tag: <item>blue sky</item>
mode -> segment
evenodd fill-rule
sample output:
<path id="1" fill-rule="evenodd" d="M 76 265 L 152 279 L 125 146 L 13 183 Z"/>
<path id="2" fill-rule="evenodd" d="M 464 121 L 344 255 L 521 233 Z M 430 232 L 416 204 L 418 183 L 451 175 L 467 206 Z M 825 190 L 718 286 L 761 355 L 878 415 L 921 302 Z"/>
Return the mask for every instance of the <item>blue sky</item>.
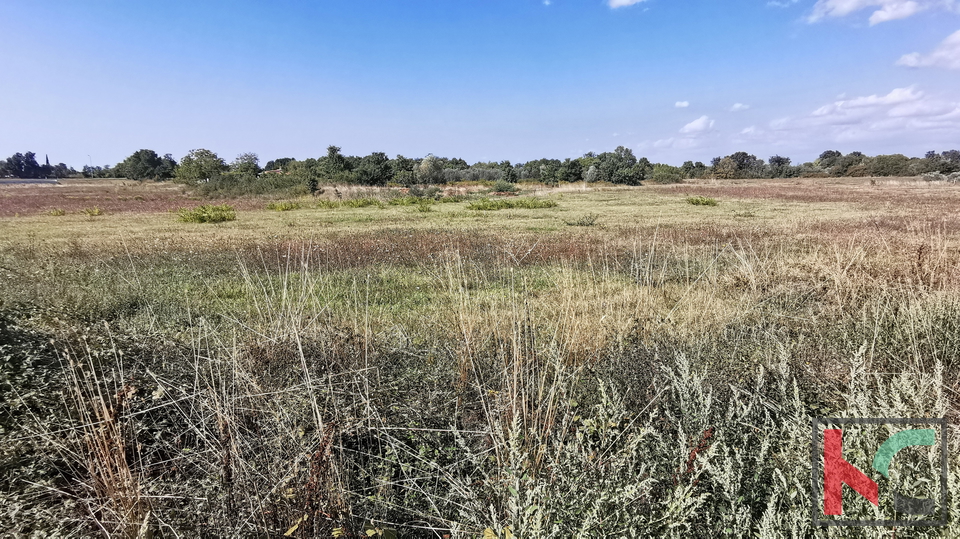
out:
<path id="1" fill-rule="evenodd" d="M 960 149 L 960 0 L 539 0 L 163 1 L 81 1 L 5 0 L 0 12 L 3 36 L 0 48 L 0 157 L 29 150 L 72 166 L 113 164 L 142 147 L 181 157 L 194 148 L 209 148 L 229 160 L 243 152 L 257 152 L 263 163 L 275 157 L 317 158 L 332 143 L 357 156 L 377 151 L 419 158 L 429 153 L 472 161 L 575 157 L 624 145 L 653 161 L 679 164 L 744 150 L 765 159 L 776 153 L 807 162 L 826 149 L 919 155 L 928 150 Z"/>

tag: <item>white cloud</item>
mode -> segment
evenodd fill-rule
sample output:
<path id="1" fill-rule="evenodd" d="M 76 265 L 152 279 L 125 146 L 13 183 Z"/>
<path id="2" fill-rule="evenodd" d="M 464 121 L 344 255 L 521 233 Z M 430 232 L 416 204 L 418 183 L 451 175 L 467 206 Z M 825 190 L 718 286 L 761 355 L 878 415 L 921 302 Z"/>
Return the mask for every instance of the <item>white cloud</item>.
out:
<path id="1" fill-rule="evenodd" d="M 730 109 L 731 112 L 737 112 L 749 109 L 750 107 L 751 106 L 740 103 L 735 103 Z"/>
<path id="2" fill-rule="evenodd" d="M 678 101 L 674 104 L 676 108 L 684 108 L 689 107 L 690 103 L 687 101 Z"/>
<path id="3" fill-rule="evenodd" d="M 714 120 L 710 119 L 708 116 L 704 115 L 681 128 L 679 132 L 682 134 L 697 134 L 709 131 L 714 126 Z"/>
<path id="4" fill-rule="evenodd" d="M 780 1 L 776 0 L 772 0 L 767 2 L 768 6 L 785 8 L 797 3 L 800 0 L 786 0 Z"/>
<path id="5" fill-rule="evenodd" d="M 550 6 L 552 2 L 550 1 L 552 0 L 543 0 L 543 5 L 548 6 Z"/>
<path id="6" fill-rule="evenodd" d="M 877 8 L 869 18 L 869 23 L 873 25 L 888 21 L 906 18 L 925 10 L 938 7 L 950 9 L 956 4 L 956 0 L 818 0 L 806 21 L 813 23 L 826 18 L 839 18 L 867 8 Z"/>
<path id="7" fill-rule="evenodd" d="M 948 69 L 960 70 L 960 29 L 949 36 L 935 49 L 930 53 L 926 55 L 922 55 L 916 52 L 904 55 L 896 64 L 908 67 L 938 67 Z"/>
<path id="8" fill-rule="evenodd" d="M 610 8 L 616 9 L 617 8 L 629 6 L 645 1 L 646 0 L 608 0 L 608 4 Z"/>
<path id="9" fill-rule="evenodd" d="M 870 95 L 836 101 L 818 108 L 806 116 L 779 119 L 770 123 L 770 129 L 781 134 L 790 133 L 818 140 L 840 142 L 887 138 L 891 137 L 908 138 L 925 133 L 940 133 L 937 137 L 943 140 L 960 134 L 960 102 L 929 96 L 914 87 L 896 88 L 885 95 Z"/>

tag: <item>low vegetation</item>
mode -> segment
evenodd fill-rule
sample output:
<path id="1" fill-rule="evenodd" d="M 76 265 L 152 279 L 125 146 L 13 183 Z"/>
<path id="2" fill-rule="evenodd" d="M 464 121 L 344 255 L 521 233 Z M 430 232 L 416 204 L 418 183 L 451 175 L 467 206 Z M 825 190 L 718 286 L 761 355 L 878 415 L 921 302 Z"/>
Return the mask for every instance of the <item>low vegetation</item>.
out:
<path id="1" fill-rule="evenodd" d="M 179 221 L 190 223 L 218 223 L 228 221 L 232 221 L 236 219 L 236 213 L 233 207 L 228 205 L 200 205 L 193 208 L 182 208 L 177 212 Z"/>
<path id="2" fill-rule="evenodd" d="M 697 206 L 716 206 L 718 203 L 716 199 L 714 198 L 699 195 L 686 198 L 686 203 Z"/>
<path id="3" fill-rule="evenodd" d="M 527 198 L 507 198 L 495 199 L 483 198 L 467 204 L 466 208 L 472 210 L 489 211 L 493 211 L 505 209 L 536 209 L 553 208 L 559 206 L 556 201 L 547 199 Z"/>
<path id="4" fill-rule="evenodd" d="M 485 199 L 444 207 L 428 202 L 370 210 L 337 199 L 284 216 L 253 202 L 240 221 L 212 229 L 174 222 L 162 213 L 109 213 L 103 220 L 3 217 L 0 260 L 0 389 L 5 406 L 0 412 L 0 527 L 12 536 L 245 537 L 835 537 L 838 529 L 812 526 L 810 508 L 810 417 L 945 417 L 956 426 L 960 368 L 960 220 L 949 212 L 931 215 L 928 204 L 957 204 L 960 193 L 948 184 L 920 182 L 914 185 L 793 186 L 757 184 L 696 189 L 723 198 L 724 213 L 689 206 L 683 185 L 563 193 L 563 199 Z M 507 214 L 462 211 L 471 204 L 525 201 L 557 210 Z M 844 457 L 867 471 L 871 440 L 845 440 Z M 897 528 L 897 538 L 960 535 L 953 517 L 946 528 Z M 960 490 L 960 439 L 949 440 L 949 491 Z M 852 517 L 876 515 L 873 505 L 850 496 L 844 513 Z M 925 471 L 930 465 L 918 454 L 897 456 L 897 469 Z M 926 497 L 931 485 L 901 483 L 905 493 Z M 854 536 L 887 537 L 889 529 L 860 528 Z M 748 210 L 765 224 L 731 215 Z M 960 515 L 960 500 L 952 495 L 948 510 Z M 123 236 L 105 231 L 104 222 L 123 229 Z M 896 199 L 898 214 L 879 212 Z M 209 205 L 184 212 L 211 214 Z M 299 219 L 318 226 L 288 227 Z"/>

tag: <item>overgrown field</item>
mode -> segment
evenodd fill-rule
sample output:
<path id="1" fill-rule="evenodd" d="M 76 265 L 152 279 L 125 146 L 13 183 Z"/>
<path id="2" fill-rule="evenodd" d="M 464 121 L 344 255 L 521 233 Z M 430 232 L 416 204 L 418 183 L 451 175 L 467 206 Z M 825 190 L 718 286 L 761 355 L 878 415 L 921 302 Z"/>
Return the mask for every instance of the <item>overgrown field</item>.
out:
<path id="1" fill-rule="evenodd" d="M 380 191 L 292 201 L 215 201 L 235 207 L 235 220 L 184 223 L 173 210 L 201 205 L 182 194 L 158 207 L 127 209 L 115 199 L 97 216 L 76 210 L 52 188 L 24 209 L 8 194 L 0 222 L 0 528 L 6 536 L 211 537 L 891 537 L 891 528 L 818 528 L 811 524 L 811 417 L 945 417 L 956 427 L 960 378 L 960 187 L 939 183 L 859 179 L 710 183 L 624 188 L 523 189 L 522 198 L 461 196 L 411 201 Z M 946 528 L 898 527 L 896 537 L 960 537 L 960 441 L 951 433 L 948 446 L 951 523 Z M 932 465 L 918 449 L 898 455 L 891 481 L 903 495 L 931 497 L 940 485 L 913 481 Z M 885 482 L 879 509 L 845 488 L 845 517 L 890 518 Z M 845 440 L 844 457 L 867 471 L 880 433 Z"/>

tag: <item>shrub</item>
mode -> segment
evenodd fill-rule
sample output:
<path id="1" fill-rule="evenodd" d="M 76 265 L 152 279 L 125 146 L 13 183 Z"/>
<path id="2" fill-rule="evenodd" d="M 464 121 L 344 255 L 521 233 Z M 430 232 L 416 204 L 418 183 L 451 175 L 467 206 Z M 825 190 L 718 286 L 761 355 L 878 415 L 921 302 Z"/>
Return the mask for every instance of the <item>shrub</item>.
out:
<path id="1" fill-rule="evenodd" d="M 54 216 L 62 216 L 66 214 L 66 211 L 61 208 L 56 208 L 49 211 L 49 215 Z"/>
<path id="2" fill-rule="evenodd" d="M 90 208 L 85 208 L 81 211 L 88 216 L 99 216 L 104 215 L 105 212 L 98 207 L 94 207 Z"/>
<path id="3" fill-rule="evenodd" d="M 498 200 L 484 199 L 478 200 L 467 205 L 466 209 L 485 211 L 494 211 L 504 209 L 512 209 L 516 208 L 529 209 L 539 209 L 556 207 L 558 205 L 556 201 L 531 198 L 520 198 L 516 199 L 502 199 Z"/>
<path id="4" fill-rule="evenodd" d="M 697 206 L 716 206 L 718 203 L 716 199 L 708 197 L 702 196 L 694 196 L 686 198 L 686 203 Z"/>
<path id="5" fill-rule="evenodd" d="M 277 202 L 272 202 L 267 205 L 267 209 L 275 211 L 289 211 L 303 208 L 300 203 L 291 201 L 275 201 Z"/>
<path id="6" fill-rule="evenodd" d="M 216 223 L 235 220 L 236 216 L 234 207 L 225 205 L 201 205 L 191 209 L 181 208 L 178 212 L 178 220 L 182 222 L 203 223 Z"/>
<path id="7" fill-rule="evenodd" d="M 501 179 L 499 179 L 494 182 L 492 189 L 492 192 L 514 193 L 519 190 L 515 184 L 508 181 Z"/>

